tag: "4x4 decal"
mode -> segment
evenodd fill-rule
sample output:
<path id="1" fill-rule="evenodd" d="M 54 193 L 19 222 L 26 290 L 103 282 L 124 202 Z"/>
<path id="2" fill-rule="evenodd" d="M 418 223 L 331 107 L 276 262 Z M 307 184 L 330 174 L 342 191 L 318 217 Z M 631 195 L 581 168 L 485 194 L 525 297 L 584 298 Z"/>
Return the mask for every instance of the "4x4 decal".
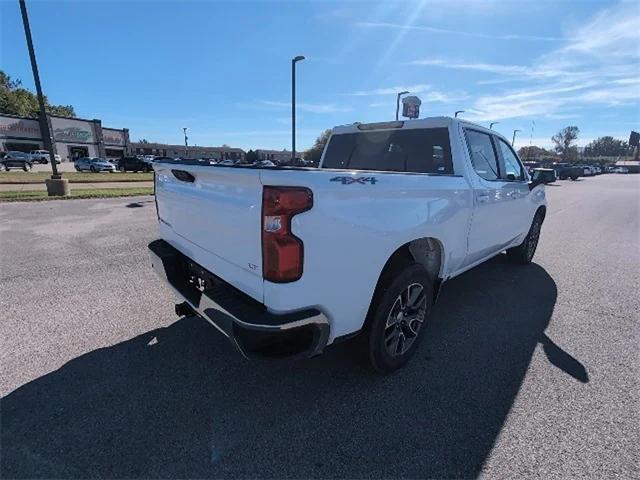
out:
<path id="1" fill-rule="evenodd" d="M 368 183 L 373 184 L 377 183 L 376 177 L 363 177 L 341 176 L 337 176 L 339 177 L 334 177 L 329 180 L 332 182 L 340 182 L 344 185 L 355 184 L 353 183 L 364 184 Z"/>

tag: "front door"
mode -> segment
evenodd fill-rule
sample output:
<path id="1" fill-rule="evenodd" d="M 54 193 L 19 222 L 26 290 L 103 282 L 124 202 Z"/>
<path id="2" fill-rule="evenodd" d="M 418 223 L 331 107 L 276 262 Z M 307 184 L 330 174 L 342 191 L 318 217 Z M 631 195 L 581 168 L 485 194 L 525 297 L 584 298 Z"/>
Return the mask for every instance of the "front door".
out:
<path id="1" fill-rule="evenodd" d="M 464 129 L 475 177 L 473 182 L 474 209 L 469 234 L 467 256 L 464 264 L 468 266 L 499 252 L 512 242 L 519 233 L 519 227 L 512 222 L 516 207 L 513 194 L 514 184 L 504 179 L 501 174 L 498 147 L 494 142 L 491 135 L 480 130 Z"/>

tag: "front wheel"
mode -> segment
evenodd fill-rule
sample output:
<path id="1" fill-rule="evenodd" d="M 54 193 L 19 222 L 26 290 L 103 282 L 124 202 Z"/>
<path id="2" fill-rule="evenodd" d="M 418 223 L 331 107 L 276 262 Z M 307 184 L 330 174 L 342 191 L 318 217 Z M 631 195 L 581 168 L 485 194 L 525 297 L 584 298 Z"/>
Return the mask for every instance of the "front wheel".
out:
<path id="1" fill-rule="evenodd" d="M 31 168 L 32 168 L 30 164 L 25 163 L 23 166 L 23 171 L 27 172 L 31 170 Z"/>
<path id="2" fill-rule="evenodd" d="M 508 259 L 513 263 L 525 265 L 531 263 L 537 247 L 544 217 L 542 213 L 539 210 L 534 217 L 532 224 L 528 233 L 523 242 L 519 246 L 508 249 L 507 252 Z"/>
<path id="3" fill-rule="evenodd" d="M 95 167 L 91 166 L 90 169 L 91 172 L 93 173 L 97 173 L 97 169 Z"/>
<path id="4" fill-rule="evenodd" d="M 378 372 L 387 373 L 396 370 L 406 364 L 414 353 L 421 339 L 424 335 L 425 323 L 433 302 L 433 284 L 428 274 L 422 265 L 415 263 L 409 265 L 392 278 L 377 299 L 371 314 L 373 315 L 368 328 L 368 344 L 369 358 L 372 365 Z"/>
<path id="5" fill-rule="evenodd" d="M 46 158 L 42 158 L 44 159 L 41 159 L 41 163 L 46 165 L 47 163 L 48 165 L 48 160 Z"/>

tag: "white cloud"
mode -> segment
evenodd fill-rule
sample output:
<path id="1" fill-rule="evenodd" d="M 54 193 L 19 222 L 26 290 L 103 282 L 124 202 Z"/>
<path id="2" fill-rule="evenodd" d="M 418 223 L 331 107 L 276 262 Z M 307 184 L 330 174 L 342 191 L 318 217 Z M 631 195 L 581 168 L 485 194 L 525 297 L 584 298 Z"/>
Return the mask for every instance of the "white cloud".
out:
<path id="1" fill-rule="evenodd" d="M 349 93 L 346 95 L 359 96 L 365 96 L 388 95 L 394 95 L 402 91 L 408 91 L 415 94 L 424 92 L 431 89 L 431 86 L 427 84 L 418 84 L 416 85 L 412 85 L 396 86 L 380 88 L 369 90 L 362 90 Z"/>
<path id="2" fill-rule="evenodd" d="M 467 37 L 503 40 L 522 40 L 545 41 L 556 41 L 560 39 L 556 37 L 515 34 L 510 34 L 500 35 L 469 32 L 433 27 L 408 24 L 402 24 L 387 22 L 357 22 L 355 26 L 366 28 L 381 28 L 398 30 L 403 31 L 418 31 L 432 33 L 446 34 Z"/>
<path id="3" fill-rule="evenodd" d="M 486 121 L 525 117 L 569 118 L 571 111 L 586 105 L 612 106 L 623 105 L 638 105 L 640 98 L 640 16 L 636 4 L 623 2 L 613 8 L 601 11 L 590 20 L 569 31 L 566 37 L 565 44 L 533 61 L 531 65 L 507 65 L 433 58 L 421 59 L 410 62 L 414 65 L 473 71 L 500 76 L 477 83 L 497 85 L 506 81 L 527 83 L 529 87 L 513 88 L 478 97 L 464 116 L 471 120 Z"/>

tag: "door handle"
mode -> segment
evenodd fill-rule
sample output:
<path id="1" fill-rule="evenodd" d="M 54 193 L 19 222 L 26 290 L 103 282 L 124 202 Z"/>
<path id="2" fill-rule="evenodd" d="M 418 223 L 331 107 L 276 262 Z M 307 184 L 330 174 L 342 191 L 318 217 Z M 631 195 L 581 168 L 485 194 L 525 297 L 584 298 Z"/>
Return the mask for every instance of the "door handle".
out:
<path id="1" fill-rule="evenodd" d="M 477 194 L 476 198 L 478 203 L 488 203 L 489 199 L 489 195 L 485 193 L 480 193 L 482 194 Z"/>

